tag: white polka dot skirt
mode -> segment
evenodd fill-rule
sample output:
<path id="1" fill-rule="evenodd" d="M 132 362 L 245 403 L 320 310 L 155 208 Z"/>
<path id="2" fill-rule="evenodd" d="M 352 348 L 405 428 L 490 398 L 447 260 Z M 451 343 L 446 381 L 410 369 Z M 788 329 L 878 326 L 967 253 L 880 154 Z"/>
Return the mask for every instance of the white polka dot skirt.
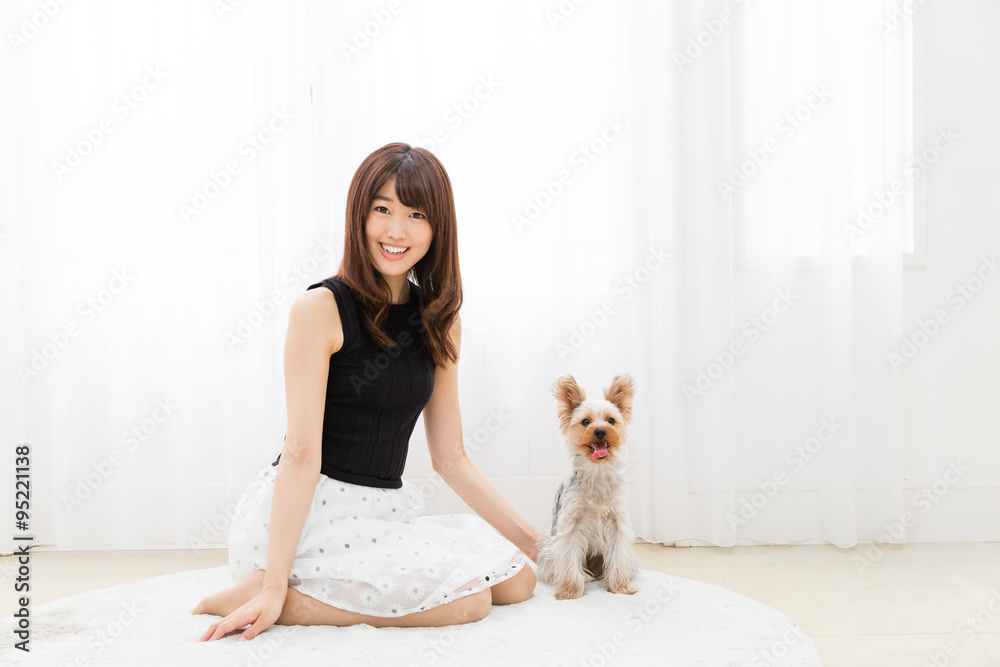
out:
<path id="1" fill-rule="evenodd" d="M 476 514 L 419 516 L 426 504 L 416 486 L 404 479 L 402 489 L 374 488 L 337 481 L 321 474 L 307 515 L 289 575 L 289 586 L 326 604 L 370 616 L 393 617 L 429 609 L 467 595 L 473 594 L 512 577 L 528 562 L 523 553 Z M 259 569 L 266 569 L 271 503 L 277 468 L 267 464 L 250 483 L 238 500 L 229 535 L 229 565 L 235 583 Z"/>

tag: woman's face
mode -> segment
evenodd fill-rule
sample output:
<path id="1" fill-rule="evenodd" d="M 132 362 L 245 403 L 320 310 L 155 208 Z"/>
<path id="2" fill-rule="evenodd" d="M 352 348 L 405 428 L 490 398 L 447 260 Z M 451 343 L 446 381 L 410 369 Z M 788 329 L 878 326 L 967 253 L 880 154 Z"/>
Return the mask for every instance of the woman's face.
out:
<path id="1" fill-rule="evenodd" d="M 404 206 L 397 200 L 394 187 L 396 179 L 390 179 L 374 197 L 370 205 L 365 229 L 369 251 L 377 270 L 385 276 L 407 276 L 410 270 L 428 252 L 432 238 L 432 230 L 431 225 L 424 212 Z"/>

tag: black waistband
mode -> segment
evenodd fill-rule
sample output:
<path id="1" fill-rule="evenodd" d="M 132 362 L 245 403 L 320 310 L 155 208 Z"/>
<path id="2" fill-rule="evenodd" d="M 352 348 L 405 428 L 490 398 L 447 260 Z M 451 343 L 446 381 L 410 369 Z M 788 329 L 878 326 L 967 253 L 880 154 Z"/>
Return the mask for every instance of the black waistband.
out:
<path id="1" fill-rule="evenodd" d="M 358 485 L 376 488 L 382 488 L 397 489 L 402 487 L 402 479 L 382 479 L 369 476 L 350 473 L 339 470 L 328 464 L 322 462 L 320 472 L 330 478 L 336 480 Z M 280 453 L 277 458 L 271 465 L 276 467 L 280 460 Z"/>

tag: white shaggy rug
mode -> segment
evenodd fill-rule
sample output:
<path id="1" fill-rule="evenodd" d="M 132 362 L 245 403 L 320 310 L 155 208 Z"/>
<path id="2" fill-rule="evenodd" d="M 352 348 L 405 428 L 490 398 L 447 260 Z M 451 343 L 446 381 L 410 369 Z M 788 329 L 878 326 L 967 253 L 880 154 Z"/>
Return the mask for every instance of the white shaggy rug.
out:
<path id="1" fill-rule="evenodd" d="M 106 665 L 247 666 L 375 665 L 382 667 L 433 665 L 502 665 L 506 667 L 635 665 L 730 667 L 808 667 L 822 664 L 812 642 L 790 618 L 762 604 L 719 587 L 646 570 L 638 582 L 639 592 L 633 596 L 612 595 L 595 583 L 588 583 L 583 599 L 556 602 L 549 587 L 540 583 L 530 601 L 506 607 L 496 607 L 480 622 L 447 628 L 377 628 L 366 625 L 342 628 L 322 626 L 274 626 L 249 642 L 237 642 L 238 632 L 214 642 L 196 642 L 216 616 L 189 614 L 204 595 L 232 585 L 227 566 L 157 577 L 64 598 L 32 609 L 30 655 L 11 647 L 15 627 L 12 618 L 4 619 L 0 644 L 0 665 Z"/>

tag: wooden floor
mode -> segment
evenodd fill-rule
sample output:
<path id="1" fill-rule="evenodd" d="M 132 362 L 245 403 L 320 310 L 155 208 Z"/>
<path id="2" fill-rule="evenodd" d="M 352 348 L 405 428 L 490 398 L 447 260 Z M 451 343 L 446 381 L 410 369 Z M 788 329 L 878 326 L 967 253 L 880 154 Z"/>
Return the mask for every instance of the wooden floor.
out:
<path id="1" fill-rule="evenodd" d="M 915 544 L 885 549 L 870 545 L 846 549 L 829 546 L 790 546 L 717 548 L 668 548 L 647 544 L 639 545 L 643 567 L 724 587 L 759 601 L 793 617 L 814 639 L 826 666 L 862 666 L 967 667 L 1000 665 L 1000 543 L 972 544 Z M 31 556 L 32 605 L 91 590 L 163 574 L 227 565 L 226 550 L 178 551 L 152 551 L 36 552 Z M 13 580 L 16 575 L 13 558 L 5 557 L 0 564 L 0 612 L 7 616 L 14 611 Z"/>

